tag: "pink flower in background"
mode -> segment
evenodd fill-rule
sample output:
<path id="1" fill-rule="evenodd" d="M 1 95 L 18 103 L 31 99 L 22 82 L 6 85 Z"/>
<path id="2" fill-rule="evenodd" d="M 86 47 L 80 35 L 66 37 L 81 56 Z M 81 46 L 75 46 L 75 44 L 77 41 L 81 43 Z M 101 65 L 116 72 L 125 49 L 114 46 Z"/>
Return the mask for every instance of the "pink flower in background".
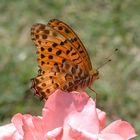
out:
<path id="1" fill-rule="evenodd" d="M 77 92 L 65 93 L 59 90 L 58 89 L 55 93 L 50 96 L 45 105 L 43 109 L 42 117 L 37 117 L 29 115 L 16 114 L 12 119 L 12 123 L 4 126 L 0 126 L 0 140 L 128 140 L 136 136 L 134 128 L 127 122 L 119 120 L 115 121 L 106 127 L 105 126 L 106 114 L 100 110 L 96 108 L 96 102 L 91 99 L 87 94 L 83 92 L 81 93 Z"/>

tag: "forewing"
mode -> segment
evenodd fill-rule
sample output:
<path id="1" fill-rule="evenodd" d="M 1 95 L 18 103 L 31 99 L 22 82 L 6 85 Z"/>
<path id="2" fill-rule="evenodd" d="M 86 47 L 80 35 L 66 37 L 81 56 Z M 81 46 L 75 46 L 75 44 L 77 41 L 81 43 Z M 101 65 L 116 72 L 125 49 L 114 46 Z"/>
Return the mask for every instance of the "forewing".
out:
<path id="1" fill-rule="evenodd" d="M 78 57 L 74 57 L 78 60 L 79 59 L 83 61 L 74 62 L 76 63 L 74 64 L 78 64 L 83 63 L 85 64 L 81 64 L 83 70 L 84 69 L 88 71 L 92 69 L 92 67 L 90 59 L 86 49 L 81 41 L 75 32 L 65 23 L 56 19 L 52 19 L 54 20 L 50 20 L 49 24 L 48 22 L 48 26 L 49 26 L 53 29 L 54 29 L 58 32 L 63 36 L 67 39 L 66 40 L 72 44 L 72 48 L 77 52 L 75 53 L 78 53 L 79 56 Z M 74 55 L 78 55 L 77 54 L 73 53 L 72 52 L 70 56 L 73 57 Z"/>

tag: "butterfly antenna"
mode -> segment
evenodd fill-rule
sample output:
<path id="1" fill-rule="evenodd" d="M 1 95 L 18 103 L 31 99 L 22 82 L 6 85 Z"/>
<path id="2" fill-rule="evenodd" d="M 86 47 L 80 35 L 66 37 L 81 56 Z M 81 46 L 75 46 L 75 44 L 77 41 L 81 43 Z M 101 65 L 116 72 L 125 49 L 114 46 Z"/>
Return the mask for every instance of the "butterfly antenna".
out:
<path id="1" fill-rule="evenodd" d="M 105 65 L 112 60 L 110 59 L 108 60 L 103 63 L 98 67 L 97 66 L 97 70 L 104 66 Z"/>
<path id="2" fill-rule="evenodd" d="M 109 58 L 113 57 L 111 56 L 115 54 L 113 53 L 107 57 L 105 62 L 103 63 L 98 67 L 97 66 L 97 70 L 101 68 L 103 66 L 107 64 L 107 63 L 112 61 L 113 60 Z M 112 52 L 118 52 L 118 48 L 117 48 Z"/>

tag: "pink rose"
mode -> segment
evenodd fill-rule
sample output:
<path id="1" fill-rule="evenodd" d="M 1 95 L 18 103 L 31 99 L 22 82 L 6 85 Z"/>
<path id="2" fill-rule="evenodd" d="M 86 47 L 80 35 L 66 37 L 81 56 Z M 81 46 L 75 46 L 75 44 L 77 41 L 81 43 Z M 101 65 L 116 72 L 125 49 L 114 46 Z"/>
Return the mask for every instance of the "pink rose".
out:
<path id="1" fill-rule="evenodd" d="M 38 117 L 32 116 L 28 114 L 24 115 L 20 114 L 16 114 L 12 119 L 12 123 L 4 126 L 0 126 L 0 139 L 3 140 L 113 140 L 128 140 L 136 136 L 134 128 L 127 122 L 125 121 L 118 120 L 105 127 L 106 114 L 100 110 L 96 108 L 96 102 L 91 99 L 86 93 L 82 92 L 75 92 L 67 93 L 57 90 L 54 94 L 53 93 L 47 101 L 43 109 L 43 113 L 42 117 Z"/>

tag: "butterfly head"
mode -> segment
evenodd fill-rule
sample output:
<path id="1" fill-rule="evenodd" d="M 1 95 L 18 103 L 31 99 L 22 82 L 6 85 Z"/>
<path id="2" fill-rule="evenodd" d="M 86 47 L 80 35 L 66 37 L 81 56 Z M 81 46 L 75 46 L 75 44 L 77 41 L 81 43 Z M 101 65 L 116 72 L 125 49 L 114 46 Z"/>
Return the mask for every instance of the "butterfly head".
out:
<path id="1" fill-rule="evenodd" d="M 93 82 L 98 79 L 99 79 L 99 71 L 96 69 L 92 69 L 90 72 L 90 74 L 92 78 L 91 77 L 92 80 L 91 81 Z"/>

